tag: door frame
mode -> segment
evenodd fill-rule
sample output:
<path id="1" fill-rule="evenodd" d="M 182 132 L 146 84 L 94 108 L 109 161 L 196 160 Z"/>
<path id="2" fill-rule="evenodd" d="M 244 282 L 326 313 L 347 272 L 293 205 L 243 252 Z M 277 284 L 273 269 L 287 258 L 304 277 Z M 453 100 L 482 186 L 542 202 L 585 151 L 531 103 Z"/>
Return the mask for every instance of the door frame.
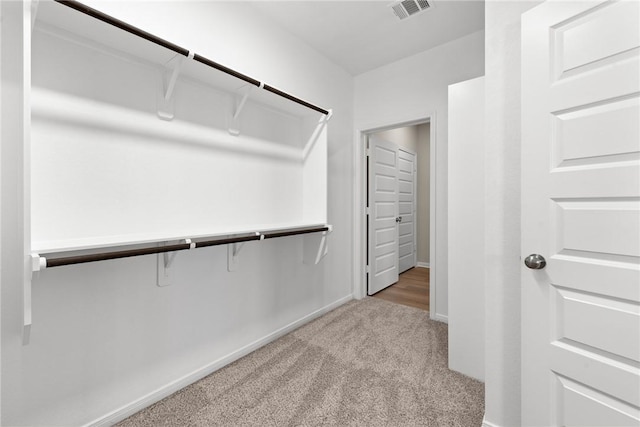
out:
<path id="1" fill-rule="evenodd" d="M 367 138 L 370 133 L 401 127 L 426 123 L 430 123 L 430 214 L 430 261 L 430 305 L 429 310 L 431 319 L 439 320 L 436 315 L 436 285 L 437 281 L 436 260 L 436 232 L 437 228 L 436 205 L 436 155 L 437 151 L 436 128 L 436 111 L 427 114 L 398 120 L 382 120 L 359 126 L 355 129 L 354 162 L 353 235 L 354 248 L 353 255 L 353 296 L 357 299 L 363 299 L 367 294 L 366 265 L 367 233 L 365 216 L 366 214 L 367 174 L 365 149 Z"/>

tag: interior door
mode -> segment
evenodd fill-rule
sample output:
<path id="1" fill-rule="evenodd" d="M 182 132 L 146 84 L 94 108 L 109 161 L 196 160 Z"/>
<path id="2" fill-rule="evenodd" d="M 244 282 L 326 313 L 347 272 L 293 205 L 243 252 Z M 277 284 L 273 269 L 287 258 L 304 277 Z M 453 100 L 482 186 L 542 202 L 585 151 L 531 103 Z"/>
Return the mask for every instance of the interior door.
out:
<path id="1" fill-rule="evenodd" d="M 416 207 L 416 185 L 415 181 L 416 169 L 416 155 L 404 148 L 399 148 L 398 155 L 398 193 L 399 225 L 398 229 L 399 249 L 399 274 L 416 266 L 416 247 L 415 243 L 416 227 L 415 217 Z"/>
<path id="2" fill-rule="evenodd" d="M 549 1 L 522 15 L 522 258 L 529 266 L 522 265 L 522 422 L 530 426 L 638 426 L 640 422 L 640 134 L 639 1 L 559 2 Z"/>
<path id="3" fill-rule="evenodd" d="M 398 193 L 398 146 L 393 143 L 374 137 L 369 138 L 369 198 L 369 209 L 368 216 L 369 222 L 368 275 L 368 294 L 371 295 L 385 288 L 398 281 L 398 266 L 399 262 L 398 251 Z"/>

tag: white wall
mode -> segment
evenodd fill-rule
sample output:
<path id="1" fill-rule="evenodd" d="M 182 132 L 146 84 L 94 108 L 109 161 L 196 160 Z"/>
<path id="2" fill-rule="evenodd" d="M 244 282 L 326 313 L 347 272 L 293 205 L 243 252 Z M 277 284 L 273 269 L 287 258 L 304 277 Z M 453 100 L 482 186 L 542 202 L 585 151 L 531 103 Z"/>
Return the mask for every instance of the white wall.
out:
<path id="1" fill-rule="evenodd" d="M 520 184 L 520 15 L 536 5 L 537 1 L 487 1 L 485 5 L 486 59 L 485 91 L 486 95 L 485 126 L 485 228 L 486 238 L 485 295 L 486 315 L 485 319 L 486 341 L 485 397 L 486 401 L 485 420 L 488 426 L 509 426 L 520 425 Z"/>
<path id="2" fill-rule="evenodd" d="M 484 222 L 484 90 L 485 81 L 482 77 L 449 86 L 449 145 L 448 173 L 449 197 L 448 216 L 449 238 L 448 252 L 449 258 L 449 326 L 448 331 L 449 353 L 449 368 L 479 380 L 484 381 L 484 257 L 485 245 Z"/>
<path id="3" fill-rule="evenodd" d="M 251 348 L 252 344 L 309 315 L 351 297 L 351 213 L 353 79 L 347 73 L 258 14 L 249 4 L 227 2 L 175 2 L 87 2 L 92 6 L 253 77 L 334 111 L 328 130 L 328 190 L 329 194 L 328 221 L 334 225 L 328 256 L 317 267 L 302 264 L 302 237 L 295 237 L 248 244 L 243 248 L 238 272 L 226 273 L 226 247 L 207 248 L 179 254 L 173 266 L 174 284 L 161 288 L 156 286 L 156 260 L 154 256 L 123 259 L 45 270 L 34 283 L 33 296 L 34 323 L 30 346 L 20 346 L 21 320 L 21 282 L 4 279 L 20 276 L 20 266 L 7 261 L 21 260 L 20 233 L 6 232 L 17 227 L 5 203 L 2 212 L 2 425 L 23 426 L 54 425 L 82 425 L 137 403 L 143 405 L 178 386 Z M 2 139 L 2 149 L 19 147 L 22 141 Z M 16 41 L 2 38 L 2 50 Z M 8 83 L 3 73 L 2 91 Z M 7 165 L 3 156 L 3 172 Z"/>
<path id="4" fill-rule="evenodd" d="M 357 130 L 366 130 L 384 126 L 409 122 L 424 118 L 435 112 L 436 120 L 430 124 L 435 127 L 435 140 L 430 143 L 436 145 L 436 222 L 437 226 L 435 254 L 431 253 L 431 260 L 435 259 L 436 277 L 431 278 L 435 286 L 436 296 L 434 317 L 446 321 L 448 300 L 447 291 L 447 146 L 447 85 L 484 75 L 484 32 L 477 32 L 426 51 L 357 76 L 355 80 L 355 126 Z"/>
<path id="5" fill-rule="evenodd" d="M 417 153 L 418 143 L 417 126 L 404 126 L 374 133 L 375 136 L 385 140 L 393 142 L 399 146 L 407 149 L 414 153 Z"/>

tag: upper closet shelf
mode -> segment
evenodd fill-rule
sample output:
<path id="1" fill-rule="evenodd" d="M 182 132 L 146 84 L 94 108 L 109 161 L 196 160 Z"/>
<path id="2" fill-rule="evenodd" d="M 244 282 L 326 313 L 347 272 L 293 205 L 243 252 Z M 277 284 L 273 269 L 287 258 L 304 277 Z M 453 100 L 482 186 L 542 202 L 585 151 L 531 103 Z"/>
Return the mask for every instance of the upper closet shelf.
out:
<path id="1" fill-rule="evenodd" d="M 36 28 L 57 33 L 64 37 L 70 37 L 81 42 L 89 42 L 111 51 L 116 51 L 159 66 L 169 67 L 176 58 L 184 59 L 180 71 L 180 75 L 200 81 L 208 85 L 230 92 L 235 92 L 248 85 L 260 89 L 252 91 L 251 100 L 296 116 L 304 117 L 313 111 L 331 117 L 331 111 L 315 105 L 227 67 L 196 53 L 147 32 L 76 1 L 55 0 L 38 2 L 37 21 Z"/>

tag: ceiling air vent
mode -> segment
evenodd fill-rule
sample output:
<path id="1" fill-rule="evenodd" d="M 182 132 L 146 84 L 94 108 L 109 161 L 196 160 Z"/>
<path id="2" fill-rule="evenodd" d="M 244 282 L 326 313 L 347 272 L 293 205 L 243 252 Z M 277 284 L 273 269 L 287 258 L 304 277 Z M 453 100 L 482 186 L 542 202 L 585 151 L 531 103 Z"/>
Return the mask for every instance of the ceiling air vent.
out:
<path id="1" fill-rule="evenodd" d="M 417 14 L 429 8 L 430 6 L 429 2 L 425 0 L 404 0 L 391 4 L 391 7 L 398 18 L 402 20 Z"/>

